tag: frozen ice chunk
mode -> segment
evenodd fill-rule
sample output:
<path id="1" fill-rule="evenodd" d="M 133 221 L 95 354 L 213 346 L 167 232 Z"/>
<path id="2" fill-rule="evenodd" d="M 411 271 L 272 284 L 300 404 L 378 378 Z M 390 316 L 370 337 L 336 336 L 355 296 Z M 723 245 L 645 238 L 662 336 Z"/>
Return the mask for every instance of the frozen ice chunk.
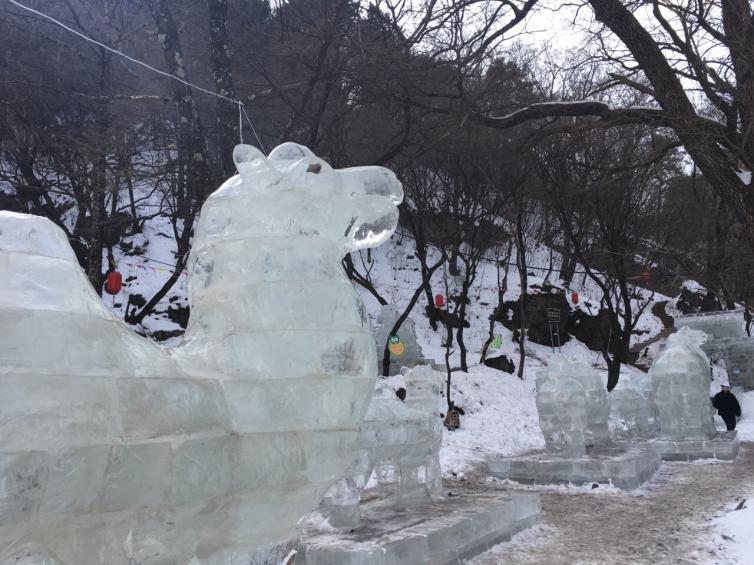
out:
<path id="1" fill-rule="evenodd" d="M 336 171 L 305 147 L 286 143 L 266 157 L 252 146 L 237 146 L 233 156 L 239 172 L 205 201 L 192 246 L 189 281 L 191 316 L 182 346 L 168 351 L 136 335 L 110 313 L 81 270 L 63 232 L 48 219 L 0 211 L 0 475 L 6 480 L 0 492 L 0 563 L 60 565 L 147 563 L 155 558 L 161 563 L 207 565 L 272 561 L 297 531 L 300 519 L 316 506 L 325 491 L 353 461 L 358 430 L 374 388 L 376 358 L 374 340 L 356 293 L 340 265 L 349 250 L 378 245 L 395 230 L 403 189 L 392 173 L 378 166 Z M 413 428 L 371 429 L 396 444 L 420 443 L 431 433 Z M 396 468 L 416 468 L 419 451 L 395 458 Z M 344 506 L 353 501 L 346 492 L 336 500 Z M 420 413 L 402 404 L 402 411 Z"/>

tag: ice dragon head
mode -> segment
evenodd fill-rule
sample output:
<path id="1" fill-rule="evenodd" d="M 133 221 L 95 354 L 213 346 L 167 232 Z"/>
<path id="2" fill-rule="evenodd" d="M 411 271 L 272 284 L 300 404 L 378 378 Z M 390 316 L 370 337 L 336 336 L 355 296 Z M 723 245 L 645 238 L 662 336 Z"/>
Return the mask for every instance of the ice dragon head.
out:
<path id="1" fill-rule="evenodd" d="M 194 245 L 201 247 L 223 238 L 248 238 L 307 237 L 324 239 L 340 247 L 343 253 L 378 246 L 389 238 L 398 224 L 398 206 L 403 200 L 402 186 L 392 171 L 376 166 L 335 169 L 304 146 L 288 142 L 278 146 L 266 157 L 257 149 L 249 145 L 236 145 L 233 156 L 239 174 L 231 178 L 209 197 L 203 208 Z"/>

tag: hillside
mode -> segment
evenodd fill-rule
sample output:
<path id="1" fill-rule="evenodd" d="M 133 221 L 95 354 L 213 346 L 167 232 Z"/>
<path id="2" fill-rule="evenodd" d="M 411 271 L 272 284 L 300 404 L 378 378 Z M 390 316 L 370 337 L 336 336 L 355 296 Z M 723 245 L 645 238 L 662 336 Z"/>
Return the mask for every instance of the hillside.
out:
<path id="1" fill-rule="evenodd" d="M 546 364 L 553 353 L 551 347 L 528 342 L 524 379 L 479 364 L 481 349 L 488 335 L 489 318 L 497 302 L 497 275 L 495 262 L 488 260 L 481 263 L 477 279 L 470 289 L 469 326 L 465 332 L 470 372 L 453 372 L 451 395 L 455 403 L 465 411 L 459 430 L 445 434 L 442 462 L 446 474 L 455 475 L 486 459 L 489 453 L 512 453 L 541 446 L 543 441 L 539 431 L 533 391 L 536 370 Z M 140 297 L 148 300 L 169 277 L 175 246 L 170 225 L 161 217 L 146 222 L 143 234 L 127 238 L 114 250 L 124 282 L 124 290 L 113 299 L 106 294 L 103 298 L 117 316 L 123 319 L 128 302 L 140 304 Z M 373 252 L 369 258 L 366 253 L 354 261 L 363 273 L 367 269 L 374 285 L 388 303 L 403 309 L 420 282 L 419 264 L 414 255 L 413 239 L 398 233 L 385 245 Z M 171 346 L 180 342 L 180 316 L 187 313 L 187 276 L 184 275 L 160 303 L 155 313 L 146 318 L 139 331 L 163 340 L 164 345 Z M 425 314 L 426 299 L 422 296 L 410 315 L 416 326 L 417 340 L 426 359 L 444 365 L 444 328 L 433 331 Z M 529 293 L 537 292 L 543 285 L 550 254 L 549 247 L 535 243 L 528 252 Z M 645 341 L 661 331 L 663 325 L 651 312 L 651 305 L 669 298 L 658 294 L 644 311 L 637 325 L 636 341 Z M 595 285 L 581 274 L 576 274 L 574 290 L 579 293 L 579 305 L 569 302 L 571 309 L 594 310 L 598 294 Z M 505 355 L 518 364 L 518 345 L 513 340 L 511 331 L 498 322 L 494 332 L 501 337 L 499 348 L 491 348 L 487 357 Z M 583 355 L 596 367 L 604 370 L 604 362 L 599 352 L 591 351 L 574 338 L 560 348 L 565 355 Z M 375 326 L 381 305 L 367 290 L 357 287 L 372 322 Z M 516 266 L 511 264 L 505 301 L 517 300 L 521 291 Z M 433 293 L 444 293 L 444 274 L 440 268 L 433 276 Z M 455 347 L 451 356 L 451 367 L 458 364 L 458 351 Z M 637 369 L 626 366 L 624 378 Z M 449 277 L 450 290 L 453 295 L 453 280 Z"/>

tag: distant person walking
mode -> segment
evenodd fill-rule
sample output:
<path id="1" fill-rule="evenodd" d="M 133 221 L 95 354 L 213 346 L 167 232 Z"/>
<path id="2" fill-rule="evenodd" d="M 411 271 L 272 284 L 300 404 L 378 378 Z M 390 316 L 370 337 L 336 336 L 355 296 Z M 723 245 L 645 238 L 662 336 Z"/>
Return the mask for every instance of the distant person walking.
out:
<path id="1" fill-rule="evenodd" d="M 712 401 L 713 406 L 717 409 L 718 413 L 725 422 L 728 431 L 736 429 L 736 419 L 741 416 L 741 410 L 740 405 L 735 395 L 731 392 L 729 384 L 725 381 L 721 386 L 721 391 L 716 394 Z"/>

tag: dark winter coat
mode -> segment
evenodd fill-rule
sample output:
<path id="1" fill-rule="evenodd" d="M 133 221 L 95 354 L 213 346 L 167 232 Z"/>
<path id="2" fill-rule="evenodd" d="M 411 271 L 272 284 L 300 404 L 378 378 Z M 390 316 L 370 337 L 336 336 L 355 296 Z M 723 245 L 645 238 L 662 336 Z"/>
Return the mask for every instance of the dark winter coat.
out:
<path id="1" fill-rule="evenodd" d="M 714 407 L 718 410 L 718 414 L 723 417 L 733 417 L 731 416 L 740 417 L 741 415 L 741 410 L 740 405 L 734 394 L 729 391 L 721 391 L 715 395 L 712 402 Z"/>

